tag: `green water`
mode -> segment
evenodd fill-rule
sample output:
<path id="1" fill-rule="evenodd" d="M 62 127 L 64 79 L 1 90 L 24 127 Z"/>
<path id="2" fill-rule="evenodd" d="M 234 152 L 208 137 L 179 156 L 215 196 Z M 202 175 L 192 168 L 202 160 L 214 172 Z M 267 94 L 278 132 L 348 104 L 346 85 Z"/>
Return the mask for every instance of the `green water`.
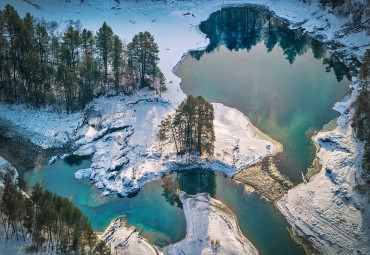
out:
<path id="1" fill-rule="evenodd" d="M 302 31 L 288 29 L 287 25 L 268 14 L 246 8 L 232 8 L 222 10 L 211 15 L 209 20 L 201 24 L 200 28 L 210 39 L 210 45 L 203 51 L 194 51 L 180 65 L 178 73 L 183 80 L 182 87 L 186 94 L 200 94 L 209 100 L 237 108 L 250 117 L 254 124 L 284 145 L 283 163 L 278 165 L 279 169 L 295 181 L 299 180 L 300 171 L 305 172 L 314 157 L 314 149 L 310 141 L 310 136 L 314 130 L 318 130 L 337 115 L 330 107 L 345 95 L 348 85 L 345 68 L 335 57 L 329 54 L 323 45 L 307 36 L 302 36 Z M 34 172 L 25 173 L 25 179 L 30 185 L 43 179 L 45 188 L 67 197 L 87 215 L 96 231 L 102 231 L 114 217 L 125 214 L 129 224 L 143 229 L 142 235 L 155 244 L 162 247 L 183 239 L 186 233 L 186 224 L 181 202 L 173 192 L 178 188 L 190 194 L 206 192 L 225 203 L 236 215 L 242 232 L 257 248 L 261 254 L 304 254 L 304 250 L 290 236 L 288 231 L 289 225 L 273 205 L 262 200 L 255 194 L 245 194 L 243 187 L 218 172 L 197 169 L 190 171 L 174 173 L 161 179 L 150 182 L 133 198 L 120 198 L 116 196 L 100 197 L 100 191 L 93 187 L 88 180 L 76 181 L 73 175 L 78 169 L 90 167 L 90 160 L 63 160 Z"/>
<path id="2" fill-rule="evenodd" d="M 60 195 L 70 198 L 74 204 L 79 207 L 92 223 L 94 230 L 102 232 L 112 219 L 125 214 L 130 225 L 134 225 L 143 230 L 142 235 L 153 243 L 161 247 L 182 240 L 186 233 L 186 223 L 181 203 L 173 193 L 178 188 L 190 194 L 194 194 L 202 192 L 208 192 L 215 198 L 225 203 L 236 215 L 242 231 L 247 238 L 257 247 L 261 254 L 304 254 L 304 250 L 292 240 L 287 229 L 289 227 L 286 221 L 282 218 L 273 205 L 262 200 L 256 195 L 246 195 L 242 186 L 238 185 L 222 173 L 213 171 L 196 169 L 172 174 L 161 179 L 150 182 L 135 196 L 131 198 L 120 198 L 116 196 L 100 197 L 100 190 L 93 187 L 88 180 L 78 181 L 74 179 L 74 171 L 90 166 L 90 160 L 85 159 L 78 162 L 62 160 L 50 166 L 45 167 L 36 172 L 26 172 L 24 176 L 29 186 L 38 181 L 42 181 L 45 188 Z"/>
<path id="3" fill-rule="evenodd" d="M 81 210 L 91 221 L 95 231 L 103 231 L 108 225 L 111 220 L 124 214 L 127 216 L 127 220 L 130 225 L 135 225 L 140 229 L 144 228 L 142 235 L 160 247 L 179 241 L 185 237 L 186 231 L 186 223 L 183 211 L 181 208 L 169 205 L 162 194 L 163 190 L 161 180 L 148 183 L 134 198 L 119 198 L 115 196 L 100 197 L 101 190 L 94 188 L 88 180 L 78 181 L 74 179 L 74 174 L 77 170 L 90 167 L 90 160 L 84 160 L 72 164 L 65 160 L 61 160 L 50 166 L 45 167 L 36 172 L 26 172 L 23 176 L 30 186 L 39 181 L 43 182 L 45 188 L 62 196 L 70 198 L 74 205 L 78 206 Z"/>
<path id="4" fill-rule="evenodd" d="M 283 160 L 284 164 L 279 170 L 290 177 L 294 182 L 300 181 L 300 172 L 305 173 L 315 157 L 315 148 L 310 139 L 313 131 L 321 129 L 326 123 L 339 115 L 331 109 L 335 102 L 342 100 L 348 90 L 349 81 L 346 75 L 347 70 L 336 58 L 328 52 L 324 45 L 305 35 L 299 30 L 292 30 L 284 23 L 267 14 L 248 8 L 228 8 L 217 12 L 211 15 L 209 19 L 200 25 L 200 30 L 205 33 L 210 40 L 209 46 L 203 51 L 193 51 L 180 65 L 176 74 L 182 78 L 181 87 L 186 94 L 201 95 L 209 101 L 222 103 L 228 106 L 239 109 L 251 119 L 252 123 L 264 132 L 283 144 L 284 148 Z"/>

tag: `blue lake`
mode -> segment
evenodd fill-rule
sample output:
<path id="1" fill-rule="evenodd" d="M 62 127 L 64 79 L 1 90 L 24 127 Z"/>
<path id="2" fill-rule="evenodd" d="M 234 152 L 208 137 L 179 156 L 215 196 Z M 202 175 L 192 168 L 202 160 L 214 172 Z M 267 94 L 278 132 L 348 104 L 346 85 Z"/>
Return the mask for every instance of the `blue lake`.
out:
<path id="1" fill-rule="evenodd" d="M 209 19 L 201 24 L 200 29 L 210 38 L 210 44 L 205 50 L 192 52 L 179 66 L 178 74 L 182 79 L 182 88 L 186 94 L 201 95 L 212 102 L 219 102 L 238 109 L 247 115 L 258 128 L 283 144 L 284 150 L 279 170 L 290 177 L 293 181 L 298 182 L 301 171 L 305 172 L 312 162 L 315 150 L 310 140 L 313 131 L 318 130 L 337 115 L 331 108 L 335 102 L 343 98 L 348 89 L 348 79 L 346 69 L 321 43 L 305 35 L 299 30 L 290 30 L 288 25 L 266 13 L 248 8 L 228 8 L 212 14 Z M 121 215 L 126 215 L 128 223 L 144 230 L 141 234 L 154 244 L 162 247 L 184 239 L 186 232 L 186 223 L 181 203 L 174 191 L 178 188 L 190 194 L 206 192 L 225 203 L 236 215 L 242 231 L 262 254 L 305 254 L 304 249 L 291 238 L 288 230 L 290 226 L 272 204 L 260 199 L 257 194 L 246 194 L 243 187 L 219 172 L 199 169 L 175 173 L 148 183 L 138 194 L 130 198 L 120 198 L 116 196 L 100 197 L 100 191 L 92 186 L 89 180 L 76 181 L 73 172 L 90 166 L 90 159 L 61 160 L 36 172 L 26 172 L 24 176 L 30 186 L 37 181 L 43 181 L 44 187 L 60 195 L 67 197 L 87 215 L 96 231 L 103 231 L 112 219 Z"/>

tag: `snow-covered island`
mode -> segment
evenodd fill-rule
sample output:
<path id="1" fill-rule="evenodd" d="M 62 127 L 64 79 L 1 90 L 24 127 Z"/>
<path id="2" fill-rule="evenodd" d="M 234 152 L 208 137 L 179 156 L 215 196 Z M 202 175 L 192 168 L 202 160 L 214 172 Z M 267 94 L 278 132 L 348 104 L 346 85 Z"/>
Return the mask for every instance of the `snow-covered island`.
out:
<path id="1" fill-rule="evenodd" d="M 254 246 L 242 233 L 238 225 L 236 217 L 229 208 L 219 201 L 211 198 L 209 194 L 205 193 L 198 194 L 194 196 L 191 196 L 181 191 L 180 198 L 184 207 L 185 216 L 187 221 L 187 233 L 185 239 L 168 247 L 167 250 L 167 254 L 212 254 L 216 253 L 221 254 L 259 254 L 257 249 Z"/>
<path id="2" fill-rule="evenodd" d="M 212 198 L 207 193 L 203 193 L 192 196 L 181 191 L 180 198 L 182 202 L 187 223 L 187 234 L 184 240 L 166 247 L 165 254 L 252 254 L 259 254 L 257 249 L 254 246 L 242 233 L 238 225 L 236 217 L 229 208 L 219 201 Z M 100 238 L 106 242 L 110 247 L 113 254 L 164 254 L 161 250 L 149 243 L 139 235 L 137 228 L 125 226 L 124 218 L 120 217 L 112 221 Z"/>
<path id="3" fill-rule="evenodd" d="M 177 105 L 185 96 L 179 85 L 181 80 L 173 74 L 173 69 L 190 49 L 200 49 L 205 47 L 208 42 L 195 26 L 204 20 L 213 12 L 227 6 L 239 6 L 247 4 L 258 4 L 258 8 L 268 8 L 277 16 L 290 22 L 292 28 L 304 28 L 307 32 L 333 47 L 332 51 L 336 52 L 346 64 L 351 64 L 355 58 L 360 59 L 368 45 L 368 36 L 365 31 L 354 30 L 345 32 L 343 28 L 350 18 L 344 19 L 318 7 L 316 0 L 309 5 L 298 1 L 251 0 L 247 1 L 230 0 L 200 1 L 175 1 L 171 4 L 148 2 L 140 3 L 128 2 L 126 8 L 112 9 L 109 1 L 102 2 L 95 0 L 89 1 L 89 5 L 79 5 L 79 0 L 64 4 L 56 11 L 52 1 L 41 0 L 38 4 L 43 8 L 32 11 L 36 16 L 54 19 L 68 20 L 80 17 L 86 27 L 95 30 L 102 22 L 104 18 L 96 13 L 112 13 L 107 20 L 122 38 L 130 38 L 139 31 L 149 30 L 154 34 L 160 50 L 160 61 L 159 65 L 166 77 L 168 90 L 162 98 L 154 97 L 151 91 L 141 91 L 133 96 L 100 97 L 95 99 L 85 112 L 68 115 L 28 109 L 22 106 L 0 104 L 0 120 L 11 124 L 16 132 L 32 142 L 44 148 L 72 146 L 74 155 L 92 155 L 92 163 L 90 169 L 82 169 L 76 173 L 75 178 L 90 178 L 95 185 L 103 190 L 103 194 L 119 193 L 124 196 L 139 189 L 149 181 L 177 168 L 194 167 L 217 168 L 231 177 L 240 170 L 276 153 L 278 148 L 269 141 L 257 138 L 252 135 L 248 121 L 239 111 L 219 104 L 213 104 L 215 109 L 215 131 L 216 135 L 215 154 L 213 159 L 183 158 L 176 156 L 172 145 L 168 144 L 161 148 L 156 137 L 159 123 L 164 116 L 175 109 Z M 361 174 L 360 161 L 362 145 L 353 138 L 349 120 L 352 113 L 347 109 L 357 94 L 352 92 L 346 102 L 336 104 L 336 108 L 342 115 L 338 120 L 338 127 L 333 131 L 318 134 L 315 139 L 321 147 L 318 157 L 323 166 L 319 174 L 306 184 L 301 184 L 291 190 L 278 203 L 278 207 L 294 228 L 309 238 L 326 254 L 340 253 L 345 254 L 357 253 L 366 255 L 369 251 L 370 221 L 368 201 L 355 190 Z M 18 9 L 28 10 L 29 6 L 27 1 L 16 0 L 12 4 Z M 206 205 L 213 204 L 206 197 L 197 199 Z M 183 246 L 181 242 L 170 247 L 168 251 Z M 184 204 L 190 203 L 198 198 L 187 198 Z M 185 11 L 194 15 L 184 15 Z M 356 89 L 356 81 L 351 86 Z"/>

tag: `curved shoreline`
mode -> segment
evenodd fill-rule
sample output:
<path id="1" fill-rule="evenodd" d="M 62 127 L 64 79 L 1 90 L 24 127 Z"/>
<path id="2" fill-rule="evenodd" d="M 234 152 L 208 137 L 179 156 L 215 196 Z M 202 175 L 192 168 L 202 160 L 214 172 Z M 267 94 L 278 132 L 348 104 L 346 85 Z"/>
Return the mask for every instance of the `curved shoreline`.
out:
<path id="1" fill-rule="evenodd" d="M 291 221 L 292 225 L 294 225 L 293 221 L 292 223 Z M 347 64 L 348 62 L 349 61 L 351 60 L 347 60 Z M 343 61 L 343 56 L 342 59 Z M 271 4 L 273 4 L 272 2 Z M 223 5 L 222 7 L 224 7 Z M 335 31 L 335 30 L 334 29 L 334 31 Z M 312 31 L 311 32 L 312 34 Z M 315 36 L 315 35 L 314 34 L 314 36 Z M 324 41 L 324 43 L 325 43 L 325 42 Z M 349 49 L 349 46 L 348 47 Z M 358 56 L 359 58 L 359 55 Z M 352 96 L 353 96 L 353 95 L 352 94 Z M 323 172 L 323 169 L 322 170 Z M 285 217 L 286 217 L 286 216 L 285 215 Z"/>

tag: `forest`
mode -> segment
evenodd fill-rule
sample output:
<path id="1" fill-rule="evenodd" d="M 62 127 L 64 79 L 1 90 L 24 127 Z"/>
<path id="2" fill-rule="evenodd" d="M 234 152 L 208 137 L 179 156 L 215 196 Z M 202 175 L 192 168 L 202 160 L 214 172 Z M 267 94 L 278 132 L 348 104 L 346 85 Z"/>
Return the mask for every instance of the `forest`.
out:
<path id="1" fill-rule="evenodd" d="M 370 185 L 370 50 L 368 49 L 365 54 L 358 77 L 359 79 L 359 92 L 358 96 L 356 100 L 353 104 L 354 111 L 354 115 L 352 117 L 352 127 L 354 128 L 356 136 L 359 140 L 364 141 L 364 147 L 363 162 L 362 166 L 364 171 L 363 176 L 364 180 Z"/>
<path id="2" fill-rule="evenodd" d="M 42 188 L 41 184 L 37 183 L 31 188 L 32 191 L 30 196 L 25 195 L 23 191 L 28 189 L 23 179 L 16 180 L 15 175 L 15 170 L 7 166 L 4 171 L 0 172 L 0 180 L 2 180 L 2 187 L 0 190 L 0 216 L 7 239 L 14 237 L 26 241 L 27 235 L 31 235 L 33 244 L 27 247 L 27 252 L 47 251 L 56 251 L 60 254 L 110 254 L 110 250 L 103 241 L 99 241 L 97 235 L 93 230 L 88 218 L 81 213 L 80 209 L 73 205 L 69 199 L 52 193 Z"/>
<path id="3" fill-rule="evenodd" d="M 213 123 L 214 117 L 214 110 L 212 105 L 201 96 L 194 97 L 190 95 L 182 102 L 180 104 L 173 115 L 168 115 L 161 121 L 159 133 L 159 140 L 163 143 L 170 139 L 174 142 L 176 151 L 179 154 L 187 154 L 200 153 L 201 155 L 205 153 L 211 156 L 213 155 L 215 138 L 214 127 Z"/>
<path id="4" fill-rule="evenodd" d="M 60 111 L 74 112 L 82 109 L 97 95 L 123 92 L 128 94 L 144 87 L 150 87 L 159 95 L 165 90 L 165 79 L 157 64 L 159 60 L 158 53 L 158 46 L 149 32 L 141 32 L 133 37 L 133 41 L 125 45 L 105 21 L 95 34 L 91 31 L 83 28 L 79 21 L 72 21 L 63 29 L 54 21 L 47 22 L 43 19 L 38 19 L 27 13 L 22 19 L 12 5 L 6 5 L 4 9 L 0 11 L 0 100 L 10 103 L 24 103 L 37 108 L 48 106 Z"/>

